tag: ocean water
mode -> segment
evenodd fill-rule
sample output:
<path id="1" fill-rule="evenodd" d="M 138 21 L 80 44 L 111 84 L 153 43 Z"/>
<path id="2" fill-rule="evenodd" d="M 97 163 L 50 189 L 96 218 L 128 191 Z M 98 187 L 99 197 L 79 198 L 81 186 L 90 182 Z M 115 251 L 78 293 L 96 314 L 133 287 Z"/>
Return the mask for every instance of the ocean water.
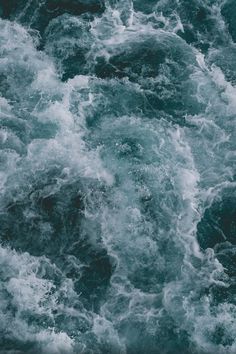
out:
<path id="1" fill-rule="evenodd" d="M 236 86 L 236 0 L 0 0 L 0 354 L 236 354 Z"/>

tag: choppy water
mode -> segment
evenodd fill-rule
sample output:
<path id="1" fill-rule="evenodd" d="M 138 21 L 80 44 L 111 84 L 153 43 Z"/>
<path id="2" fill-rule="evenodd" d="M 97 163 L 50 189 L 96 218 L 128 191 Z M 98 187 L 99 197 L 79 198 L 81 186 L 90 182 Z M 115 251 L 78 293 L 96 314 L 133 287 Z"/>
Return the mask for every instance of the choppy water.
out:
<path id="1" fill-rule="evenodd" d="M 236 349 L 236 131 L 236 0 L 211 0 L 0 0 L 0 239 L 0 353 L 164 354 L 236 354 Z"/>

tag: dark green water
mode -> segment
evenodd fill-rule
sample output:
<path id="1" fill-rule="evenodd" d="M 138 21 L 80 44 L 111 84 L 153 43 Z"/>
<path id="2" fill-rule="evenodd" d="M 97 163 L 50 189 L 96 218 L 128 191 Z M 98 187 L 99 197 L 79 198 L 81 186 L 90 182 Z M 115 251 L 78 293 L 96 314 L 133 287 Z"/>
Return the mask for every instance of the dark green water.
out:
<path id="1" fill-rule="evenodd" d="M 236 0 L 0 0 L 0 338 L 0 354 L 6 354 L 213 354 L 236 354 L 236 188 Z"/>

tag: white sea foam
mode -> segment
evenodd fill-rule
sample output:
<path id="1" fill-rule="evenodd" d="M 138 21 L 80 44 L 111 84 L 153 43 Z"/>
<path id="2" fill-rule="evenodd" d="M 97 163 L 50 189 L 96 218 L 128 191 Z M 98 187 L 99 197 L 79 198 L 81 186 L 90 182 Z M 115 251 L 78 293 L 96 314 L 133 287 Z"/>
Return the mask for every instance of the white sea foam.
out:
<path id="1" fill-rule="evenodd" d="M 174 11 L 167 12 L 170 1 L 160 1 L 149 12 L 135 11 L 136 4 L 128 0 L 113 4 L 107 4 L 104 13 L 90 20 L 88 27 L 85 19 L 67 15 L 60 16 L 50 23 L 45 33 L 49 36 L 45 46 L 46 54 L 36 49 L 37 42 L 26 29 L 14 22 L 0 20 L 0 73 L 6 88 L 0 100 L 0 116 L 3 127 L 0 131 L 1 157 L 0 184 L 3 227 L 6 242 L 17 250 L 1 246 L 0 251 L 1 276 L 0 299 L 1 327 L 13 341 L 32 344 L 34 350 L 44 353 L 111 352 L 117 353 L 144 352 L 149 348 L 149 352 L 183 350 L 182 341 L 193 348 L 193 352 L 208 352 L 233 354 L 235 350 L 235 307 L 224 293 L 231 286 L 227 273 L 213 249 L 201 249 L 198 240 L 198 227 L 206 212 L 235 186 L 233 161 L 235 156 L 235 86 L 228 82 L 222 69 L 209 63 L 208 57 L 185 41 L 186 29 L 191 31 L 177 11 L 182 5 L 178 0 Z M 142 45 L 150 41 L 158 55 L 167 54 L 159 64 L 150 62 L 152 76 L 143 78 L 145 70 L 135 73 L 139 58 L 132 57 L 133 47 L 140 49 L 138 55 L 144 55 Z M 66 71 L 63 62 L 74 56 L 79 60 L 84 55 L 86 62 L 76 69 L 75 74 L 60 80 Z M 221 29 L 225 29 L 218 2 L 211 10 L 211 19 L 218 22 Z M 110 59 L 125 55 L 128 59 L 112 68 L 110 76 L 106 72 Z M 69 196 L 66 187 L 76 189 L 71 210 L 63 201 Z M 99 57 L 105 59 L 100 78 L 95 76 Z M 214 288 L 223 293 L 218 303 L 214 297 Z M 32 3 L 27 1 L 22 16 L 30 9 Z M 65 31 L 76 28 L 75 38 Z M 182 101 L 175 105 L 179 90 Z M 98 265 L 92 263 L 100 253 Z M 76 52 L 81 39 L 81 52 Z M 61 32 L 54 37 L 58 25 Z M 29 234 L 33 242 L 27 244 Z M 48 256 L 41 256 L 42 249 Z M 129 64 L 129 53 L 133 61 Z M 117 72 L 124 76 L 116 77 Z"/>

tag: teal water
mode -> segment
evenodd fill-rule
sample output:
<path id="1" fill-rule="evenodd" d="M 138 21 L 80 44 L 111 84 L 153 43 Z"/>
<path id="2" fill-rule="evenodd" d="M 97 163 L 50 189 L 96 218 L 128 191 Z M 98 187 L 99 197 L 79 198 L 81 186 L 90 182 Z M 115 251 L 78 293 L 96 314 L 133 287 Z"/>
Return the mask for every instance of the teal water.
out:
<path id="1" fill-rule="evenodd" d="M 67 354 L 236 354 L 236 128 L 236 0 L 0 0 L 0 354 Z"/>

